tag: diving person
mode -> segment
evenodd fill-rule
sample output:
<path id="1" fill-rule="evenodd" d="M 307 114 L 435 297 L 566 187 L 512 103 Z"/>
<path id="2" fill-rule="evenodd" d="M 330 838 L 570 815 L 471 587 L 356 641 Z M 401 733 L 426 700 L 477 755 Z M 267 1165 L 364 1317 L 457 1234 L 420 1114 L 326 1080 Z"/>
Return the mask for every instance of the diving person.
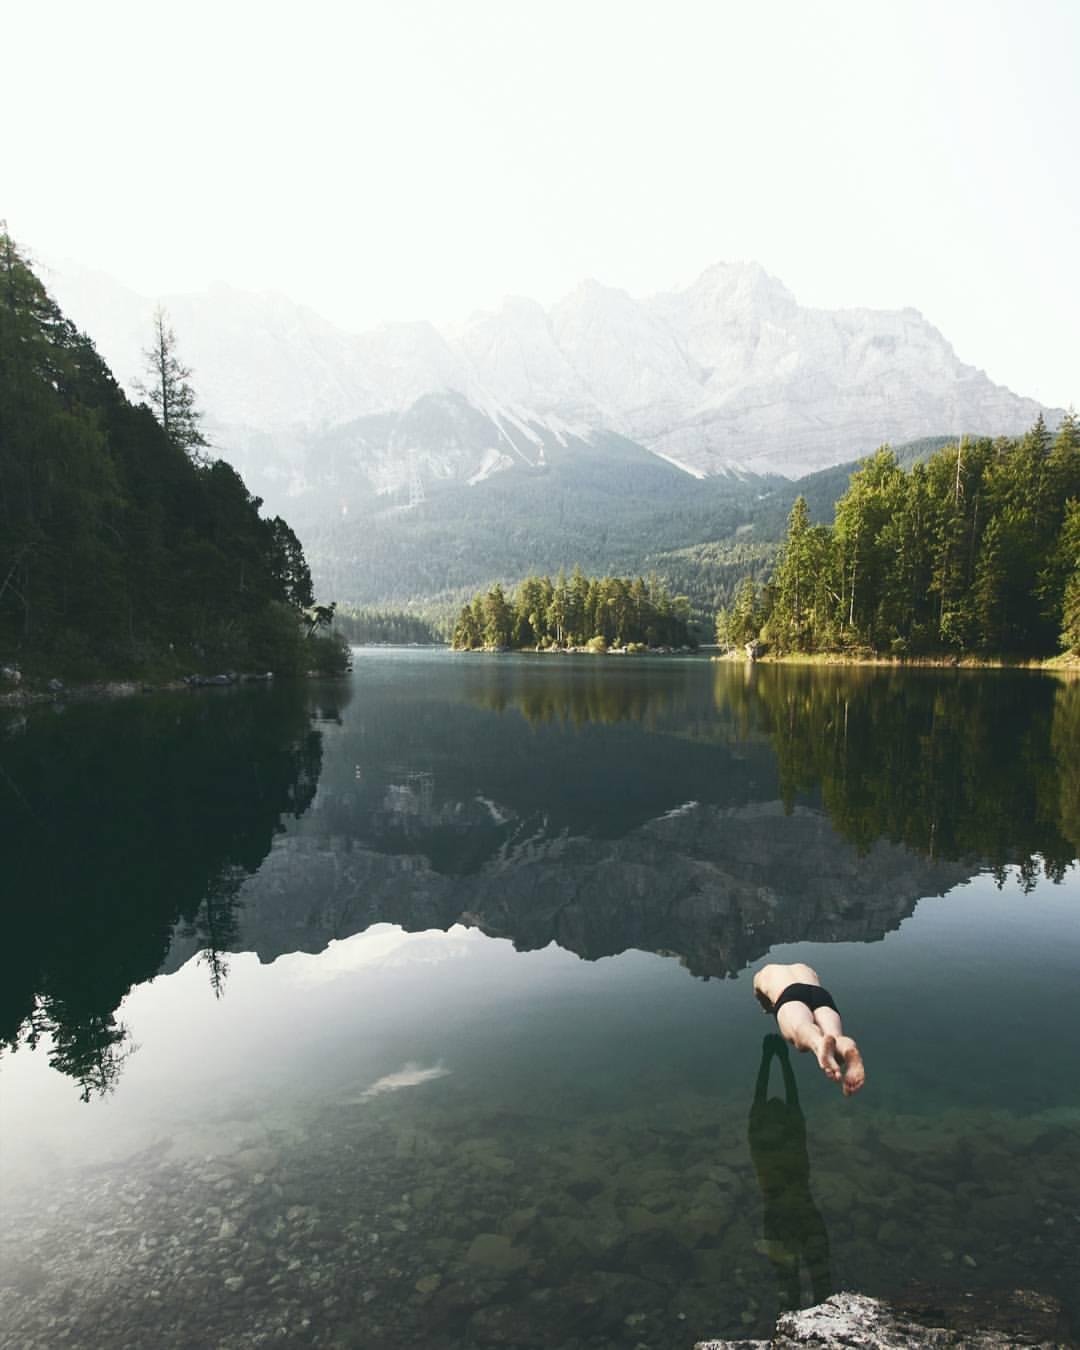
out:
<path id="1" fill-rule="evenodd" d="M 816 972 L 802 962 L 788 965 L 770 963 L 755 974 L 753 981 L 754 993 L 766 1011 L 775 1016 L 778 1029 L 784 1039 L 801 1052 L 812 1052 L 827 1078 L 840 1085 L 845 1096 L 851 1096 L 864 1085 L 865 1068 L 855 1040 L 844 1034 L 840 1016 L 832 996 L 823 988 Z"/>

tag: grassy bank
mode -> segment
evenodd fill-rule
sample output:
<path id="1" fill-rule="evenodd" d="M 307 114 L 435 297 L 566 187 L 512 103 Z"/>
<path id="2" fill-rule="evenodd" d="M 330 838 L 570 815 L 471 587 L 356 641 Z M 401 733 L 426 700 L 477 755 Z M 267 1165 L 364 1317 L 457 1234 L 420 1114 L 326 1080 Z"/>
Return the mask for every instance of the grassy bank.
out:
<path id="1" fill-rule="evenodd" d="M 870 652 L 774 653 L 765 652 L 754 658 L 755 663 L 825 666 L 864 666 L 897 668 L 986 669 L 1028 669 L 1049 671 L 1065 674 L 1080 674 L 1080 653 L 1073 652 L 1045 658 L 1027 656 L 960 654 L 930 654 L 915 656 L 897 656 Z M 711 660 L 745 663 L 749 659 L 742 650 L 734 649 L 724 653 L 713 653 Z"/>

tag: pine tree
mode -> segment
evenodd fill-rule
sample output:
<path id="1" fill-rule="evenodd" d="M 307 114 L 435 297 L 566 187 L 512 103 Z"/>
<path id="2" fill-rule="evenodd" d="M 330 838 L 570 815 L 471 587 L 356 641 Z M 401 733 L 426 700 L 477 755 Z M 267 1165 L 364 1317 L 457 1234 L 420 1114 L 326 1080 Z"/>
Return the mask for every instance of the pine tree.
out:
<path id="1" fill-rule="evenodd" d="M 501 648 L 510 646 L 512 625 L 512 614 L 501 585 L 496 584 L 487 594 L 484 600 L 484 619 L 483 634 L 486 646 Z"/>
<path id="2" fill-rule="evenodd" d="M 1003 516 L 994 516 L 985 530 L 976 570 L 974 590 L 975 616 L 982 645 L 992 651 L 1001 651 L 1007 642 L 1007 573 L 1004 540 Z"/>
<path id="3" fill-rule="evenodd" d="M 457 650 L 474 650 L 482 645 L 482 638 L 480 630 L 477 624 L 472 604 L 465 604 L 462 609 L 452 635 L 452 645 Z"/>
<path id="4" fill-rule="evenodd" d="M 271 539 L 271 573 L 282 589 L 288 602 L 301 610 L 314 605 L 314 597 L 311 574 L 299 540 L 292 529 L 279 515 L 266 523 Z"/>
<path id="5" fill-rule="evenodd" d="M 548 628 L 557 646 L 563 646 L 571 639 L 567 629 L 567 623 L 569 603 L 569 595 L 564 571 L 560 570 L 549 604 L 546 619 Z"/>
<path id="6" fill-rule="evenodd" d="M 758 636 L 760 625 L 760 617 L 758 613 L 756 587 L 752 577 L 746 576 L 740 583 L 734 599 L 729 626 L 730 640 L 737 645 L 751 641 Z"/>
<path id="7" fill-rule="evenodd" d="M 804 630 L 805 612 L 810 596 L 810 561 L 808 552 L 810 523 L 806 499 L 800 494 L 793 505 L 788 520 L 787 533 L 773 578 L 777 603 L 772 608 L 770 634 L 780 650 L 801 649 L 804 645 Z"/>
<path id="8" fill-rule="evenodd" d="M 572 640 L 576 643 L 582 642 L 591 634 L 586 631 L 586 606 L 589 590 L 589 582 L 582 572 L 580 565 L 575 566 L 567 592 L 566 605 L 566 627 L 573 636 Z"/>
<path id="9" fill-rule="evenodd" d="M 169 324 L 165 310 L 159 305 L 154 313 L 151 345 L 143 351 L 147 380 L 134 383 L 137 391 L 147 397 L 160 424 L 172 443 L 186 453 L 193 462 L 202 463 L 207 458 L 201 453 L 209 444 L 200 429 L 201 414 L 196 407 L 194 390 L 189 382 L 192 371 L 178 358 L 175 332 Z"/>
<path id="10" fill-rule="evenodd" d="M 1056 515 L 1053 524 L 1060 525 L 1065 502 L 1073 498 L 1080 498 L 1080 424 L 1074 411 L 1070 409 L 1065 415 L 1056 435 L 1048 457 L 1047 470 Z"/>

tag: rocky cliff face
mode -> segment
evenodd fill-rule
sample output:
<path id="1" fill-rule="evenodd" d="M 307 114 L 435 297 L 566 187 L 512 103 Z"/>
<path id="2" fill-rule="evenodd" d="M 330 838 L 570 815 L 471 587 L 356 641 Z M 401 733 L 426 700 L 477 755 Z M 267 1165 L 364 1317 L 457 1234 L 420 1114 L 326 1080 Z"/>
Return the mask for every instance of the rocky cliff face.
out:
<path id="1" fill-rule="evenodd" d="M 916 311 L 824 310 L 801 307 L 785 287 L 755 263 L 714 265 L 687 289 L 642 300 L 590 280 L 549 311 L 531 300 L 515 298 L 444 333 L 425 322 L 387 324 L 361 336 L 345 332 L 280 295 L 251 295 L 221 285 L 201 294 L 166 298 L 217 446 L 243 468 L 268 459 L 294 492 L 307 486 L 295 463 L 303 439 L 365 418 L 352 441 L 371 452 L 356 465 L 376 492 L 403 486 L 414 471 L 410 451 L 444 464 L 456 481 L 476 481 L 515 464 L 518 450 L 547 436 L 588 438 L 614 430 L 697 477 L 745 470 L 793 476 L 851 459 L 886 441 L 901 442 L 937 433 L 1010 434 L 1027 429 L 1041 409 L 960 360 L 944 337 Z M 98 275 L 70 268 L 53 270 L 50 284 L 65 311 L 92 336 L 121 379 L 137 374 L 152 303 Z M 427 399 L 449 395 L 485 423 L 478 454 L 454 458 L 444 422 L 408 416 Z"/>

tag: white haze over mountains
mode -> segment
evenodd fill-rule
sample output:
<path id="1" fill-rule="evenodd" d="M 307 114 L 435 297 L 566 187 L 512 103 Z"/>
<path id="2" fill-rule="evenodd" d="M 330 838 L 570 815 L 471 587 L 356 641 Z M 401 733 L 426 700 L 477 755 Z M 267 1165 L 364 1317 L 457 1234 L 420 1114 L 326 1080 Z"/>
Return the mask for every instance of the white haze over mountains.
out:
<path id="1" fill-rule="evenodd" d="M 584 441 L 615 431 L 698 478 L 743 471 L 795 476 L 855 458 L 886 441 L 897 443 L 932 434 L 1015 434 L 1029 427 L 1042 407 L 1009 391 L 959 359 L 944 336 L 914 310 L 808 309 L 756 262 L 709 267 L 689 288 L 642 299 L 589 280 L 549 310 L 520 297 L 442 332 L 427 322 L 385 324 L 365 334 L 351 334 L 279 294 L 242 292 L 226 286 L 164 299 L 217 451 L 237 463 L 276 509 L 306 488 L 303 445 L 329 433 L 354 443 L 350 469 L 377 492 L 401 488 L 418 472 L 471 483 L 537 457 L 545 439 Z M 67 264 L 44 274 L 63 311 L 92 336 L 116 375 L 129 389 L 140 368 L 154 302 L 99 274 Z M 415 415 L 419 400 L 451 392 L 454 418 Z M 475 413 L 464 449 L 454 428 L 467 404 Z"/>

